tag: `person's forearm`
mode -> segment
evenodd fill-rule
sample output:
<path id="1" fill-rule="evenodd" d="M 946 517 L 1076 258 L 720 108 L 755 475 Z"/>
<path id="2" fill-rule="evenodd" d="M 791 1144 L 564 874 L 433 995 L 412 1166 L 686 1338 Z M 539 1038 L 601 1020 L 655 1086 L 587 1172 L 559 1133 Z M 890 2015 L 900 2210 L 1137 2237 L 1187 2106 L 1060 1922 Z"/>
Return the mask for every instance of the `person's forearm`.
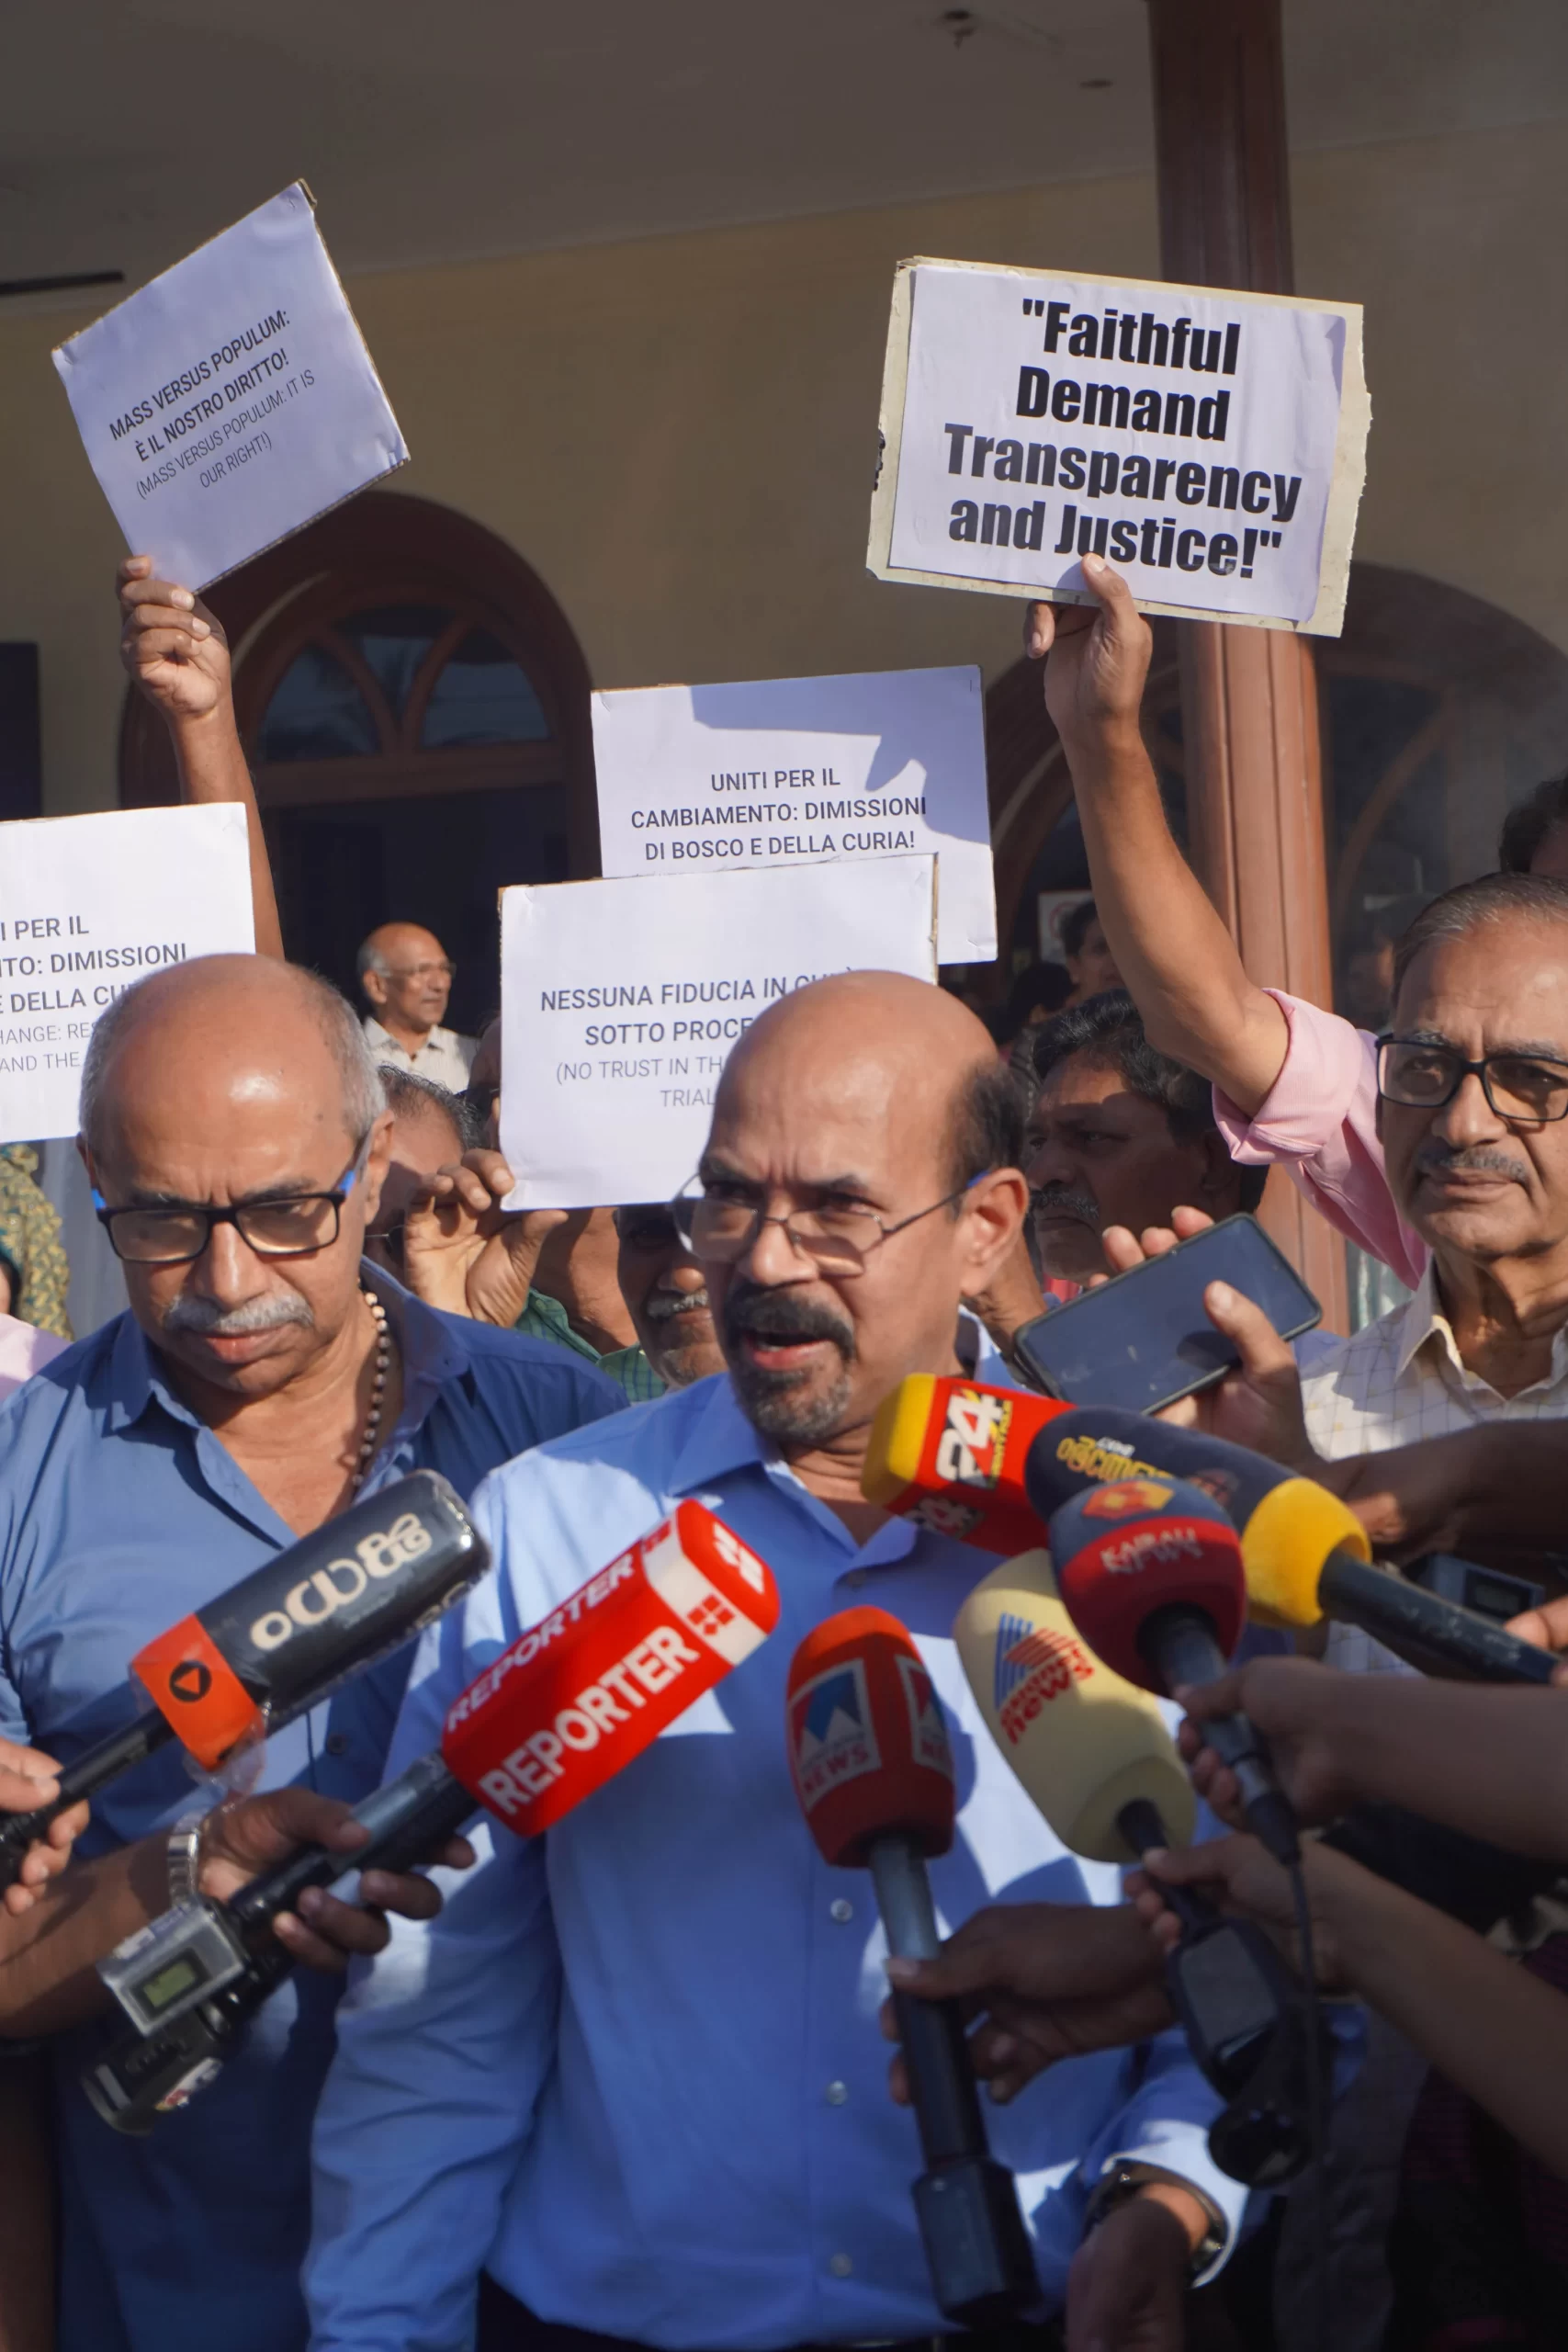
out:
<path id="1" fill-rule="evenodd" d="M 1363 1797 L 1392 1803 L 1477 1838 L 1541 1860 L 1568 1860 L 1568 1692 L 1552 1690 L 1472 1686 L 1405 1676 L 1324 1674 L 1317 1733 L 1333 1747 L 1337 1775 Z"/>
<path id="2" fill-rule="evenodd" d="M 1568 2000 L 1471 1932 L 1341 1857 L 1325 1857 L 1320 1848 L 1309 1858 L 1314 1915 L 1332 1934 L 1340 1968 L 1353 1989 L 1416 2046 L 1436 2068 L 1556 2175 L 1568 2179 Z"/>
<path id="3" fill-rule="evenodd" d="M 1150 1044 L 1214 1080 L 1249 1114 L 1258 1107 L 1277 1077 L 1289 1042 L 1284 1015 L 1272 999 L 1248 978 L 1231 934 L 1188 865 L 1170 832 L 1147 750 L 1135 730 L 1066 745 L 1097 910 L 1120 972 L 1144 1019 Z"/>
<path id="4" fill-rule="evenodd" d="M 232 705 L 225 698 L 214 711 L 201 718 L 170 720 L 170 729 L 180 780 L 182 800 L 190 805 L 239 804 L 246 809 L 256 953 L 282 959 L 284 949 L 271 868 L 254 787 L 234 718 Z"/>
<path id="5" fill-rule="evenodd" d="M 1323 1466 L 1317 1475 L 1360 1514 L 1380 1554 L 1405 1559 L 1431 1550 L 1553 1552 L 1562 1547 L 1563 1441 L 1555 1420 L 1539 1422 L 1483 1424 L 1379 1454 L 1348 1457 Z"/>
<path id="6" fill-rule="evenodd" d="M 88 1862 L 73 1865 L 22 1917 L 0 1917 L 0 2038 L 23 2039 L 62 2031 L 97 2012 L 107 1998 L 94 1964 L 123 1939 L 169 1907 L 165 1839 L 156 1836 Z"/>

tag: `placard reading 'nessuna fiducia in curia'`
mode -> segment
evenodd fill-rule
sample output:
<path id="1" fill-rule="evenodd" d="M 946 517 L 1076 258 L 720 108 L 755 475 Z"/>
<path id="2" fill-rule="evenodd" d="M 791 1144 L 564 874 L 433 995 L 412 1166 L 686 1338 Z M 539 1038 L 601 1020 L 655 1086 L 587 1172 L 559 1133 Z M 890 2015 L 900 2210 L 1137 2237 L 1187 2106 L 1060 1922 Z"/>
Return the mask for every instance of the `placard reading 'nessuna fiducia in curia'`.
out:
<path id="1" fill-rule="evenodd" d="M 873 503 L 868 567 L 887 580 L 1084 602 L 1082 557 L 1098 553 L 1122 571 L 1145 609 L 1337 635 L 1340 628 L 1370 415 L 1362 368 L 1359 306 L 922 259 L 898 266 L 882 394 L 882 460 Z"/>

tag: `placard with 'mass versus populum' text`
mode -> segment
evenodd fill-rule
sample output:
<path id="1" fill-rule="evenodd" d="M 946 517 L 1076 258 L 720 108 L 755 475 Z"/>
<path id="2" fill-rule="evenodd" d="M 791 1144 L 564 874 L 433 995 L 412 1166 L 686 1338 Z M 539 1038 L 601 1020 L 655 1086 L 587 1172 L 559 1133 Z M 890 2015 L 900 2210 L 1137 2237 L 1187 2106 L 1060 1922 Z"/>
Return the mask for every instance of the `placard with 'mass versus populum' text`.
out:
<path id="1" fill-rule="evenodd" d="M 152 554 L 158 576 L 201 588 L 406 461 L 408 451 L 316 224 L 309 190 L 296 183 L 59 346 L 53 356 L 90 462 L 131 550 Z"/>

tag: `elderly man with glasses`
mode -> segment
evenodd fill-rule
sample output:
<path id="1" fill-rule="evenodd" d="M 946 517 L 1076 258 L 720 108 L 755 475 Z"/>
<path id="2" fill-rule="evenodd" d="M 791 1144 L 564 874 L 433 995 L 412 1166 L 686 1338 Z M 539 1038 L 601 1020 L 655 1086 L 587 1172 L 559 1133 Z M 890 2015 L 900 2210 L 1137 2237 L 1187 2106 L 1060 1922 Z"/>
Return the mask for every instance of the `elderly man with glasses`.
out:
<path id="1" fill-rule="evenodd" d="M 496 1549 L 497 1573 L 421 1649 L 388 1768 L 426 1746 L 458 1685 L 688 1496 L 702 1498 L 774 1572 L 782 1605 L 773 1637 L 570 1819 L 530 1841 L 502 1831 L 429 1931 L 416 1925 L 345 2013 L 317 2130 L 317 2228 L 306 2283 L 321 2352 L 469 2345 L 485 2351 L 783 2352 L 793 2346 L 925 2342 L 940 2329 L 909 2189 L 920 2159 L 912 2122 L 889 2103 L 878 2024 L 884 1947 L 868 1882 L 822 1863 L 792 1793 L 784 1695 L 792 1653 L 807 1632 L 842 1609 L 874 1603 L 908 1626 L 954 1731 L 961 1812 L 953 1851 L 931 1865 L 936 1903 L 950 1926 L 1010 1892 L 1075 1905 L 1119 1901 L 1119 1872 L 1067 1854 L 1010 1774 L 967 1687 L 951 1630 L 985 1556 L 864 1501 L 859 1479 L 875 1409 L 907 1374 L 959 1374 L 961 1306 L 983 1295 L 1017 1241 L 1027 1203 L 1020 1102 L 983 1026 L 956 999 L 918 980 L 865 972 L 817 982 L 766 1010 L 731 1052 L 696 1182 L 674 1204 L 729 1366 L 581 1436 L 552 1442 L 486 1482 L 475 1508 Z M 1033 2225 L 1043 2312 L 1066 2312 L 1069 2352 L 1101 2344 L 1179 2352 L 1184 2286 L 1219 2267 L 1245 2199 L 1210 2164 L 1205 2130 L 1218 2105 L 1174 2035 L 1065 2064 L 994 2120 L 993 2138 Z M 999 2329 L 967 2339 L 984 2352 L 1018 2341 Z"/>
<path id="2" fill-rule="evenodd" d="M 620 1408 L 622 1397 L 589 1366 L 536 1342 L 431 1312 L 361 1256 L 388 1167 L 391 1118 L 359 1023 L 344 999 L 309 973 L 263 956 L 202 958 L 138 982 L 97 1023 L 83 1066 L 82 1144 L 102 1223 L 124 1268 L 130 1310 L 60 1356 L 0 1407 L 0 1736 L 32 1743 L 62 1763 L 133 1715 L 127 1661 L 147 1642 L 367 1492 L 421 1465 L 443 1472 L 464 1495 L 513 1453 Z M 333 2046 L 334 1986 L 290 1981 L 263 2009 L 246 2047 L 196 2107 L 146 2141 L 120 2137 L 97 2119 L 76 2085 L 81 2054 L 62 2045 L 57 2072 L 62 2184 L 62 2352 L 148 2352 L 187 2338 L 193 2310 L 236 2352 L 274 2352 L 304 2340 L 297 2272 L 308 2233 L 310 2118 Z M 408 1647 L 274 1738 L 257 1760 L 262 1783 L 355 1801 L 378 1783 L 412 1653 Z M 82 1853 L 110 1856 L 212 1806 L 170 1748 L 96 1799 Z"/>
<path id="3" fill-rule="evenodd" d="M 362 944 L 355 962 L 361 988 L 370 1008 L 363 1025 L 375 1060 L 406 1070 L 456 1093 L 463 1092 L 479 1045 L 478 1039 L 441 1025 L 455 976 L 455 967 L 438 939 L 423 926 L 404 921 L 379 925 Z"/>

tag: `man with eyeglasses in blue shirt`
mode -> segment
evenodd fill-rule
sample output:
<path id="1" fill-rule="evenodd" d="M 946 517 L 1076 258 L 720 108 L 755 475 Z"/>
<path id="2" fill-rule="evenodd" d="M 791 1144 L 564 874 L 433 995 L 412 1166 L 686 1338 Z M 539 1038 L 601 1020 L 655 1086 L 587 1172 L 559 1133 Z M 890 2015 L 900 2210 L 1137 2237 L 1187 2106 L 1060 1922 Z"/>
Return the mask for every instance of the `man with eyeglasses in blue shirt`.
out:
<path id="1" fill-rule="evenodd" d="M 959 1765 L 958 1836 L 931 1878 L 950 1928 L 992 1900 L 1118 1903 L 1120 1872 L 1068 1855 L 1028 1801 L 984 1727 L 950 1636 L 954 1613 L 989 1562 L 863 1500 L 859 1477 L 874 1409 L 906 1374 L 958 1374 L 960 1303 L 982 1295 L 1017 1240 L 1027 1202 L 1019 1102 L 981 1023 L 955 999 L 914 979 L 863 972 L 809 986 L 765 1012 L 728 1058 L 697 1184 L 675 1206 L 703 1272 L 728 1367 L 583 1436 L 554 1441 L 486 1482 L 475 1508 L 497 1552 L 497 1574 L 422 1644 L 388 1769 L 432 1745 L 449 1698 L 509 1641 L 688 1496 L 701 1497 L 773 1568 L 783 1605 L 772 1639 L 571 1816 L 533 1842 L 495 1828 L 431 1926 L 402 1923 L 340 2014 L 339 2049 L 317 2119 L 316 2232 L 306 2276 L 316 2352 L 468 2352 L 477 2322 L 480 2352 L 784 2352 L 788 2346 L 927 2342 L 946 2325 L 933 2304 L 909 2192 L 919 2157 L 911 2120 L 886 2098 L 883 1943 L 868 1881 L 825 1866 L 796 1808 L 786 1752 L 784 1682 L 806 1631 L 845 1606 L 879 1603 L 909 1626 L 950 1720 Z M 1246 2199 L 1209 2161 L 1205 2131 L 1218 2106 L 1176 2034 L 1057 2066 L 993 2120 L 995 2152 L 1018 2173 L 1047 2313 L 1066 2311 L 1069 2351 L 1179 2352 L 1183 2288 L 1223 2262 Z"/>
<path id="2" fill-rule="evenodd" d="M 63 1762 L 130 1716 L 126 1664 L 143 1644 L 368 1491 L 423 1465 L 443 1472 L 465 1496 L 498 1463 L 621 1406 L 616 1390 L 561 1351 L 433 1312 L 361 1259 L 387 1164 L 390 1121 L 368 1047 L 350 1006 L 311 974 L 263 956 L 203 958 L 138 982 L 96 1024 L 83 1070 L 83 1145 L 102 1221 L 124 1269 L 130 1310 L 66 1351 L 0 1408 L 0 1736 L 30 1742 Z M 167 2352 L 198 2326 L 230 2352 L 288 2352 L 305 2335 L 297 2276 L 308 2233 L 310 2118 L 332 2049 L 335 1985 L 294 1979 L 274 1996 L 218 2085 L 144 2142 L 118 2136 L 95 2115 L 77 2086 L 80 2051 L 60 2045 L 56 2117 L 62 2173 L 61 2352 Z M 407 1648 L 267 1744 L 260 1778 L 355 1801 L 378 1783 L 412 1652 Z M 197 1796 L 176 1750 L 165 1750 L 96 1798 L 82 1852 L 109 1852 L 177 1823 Z"/>

